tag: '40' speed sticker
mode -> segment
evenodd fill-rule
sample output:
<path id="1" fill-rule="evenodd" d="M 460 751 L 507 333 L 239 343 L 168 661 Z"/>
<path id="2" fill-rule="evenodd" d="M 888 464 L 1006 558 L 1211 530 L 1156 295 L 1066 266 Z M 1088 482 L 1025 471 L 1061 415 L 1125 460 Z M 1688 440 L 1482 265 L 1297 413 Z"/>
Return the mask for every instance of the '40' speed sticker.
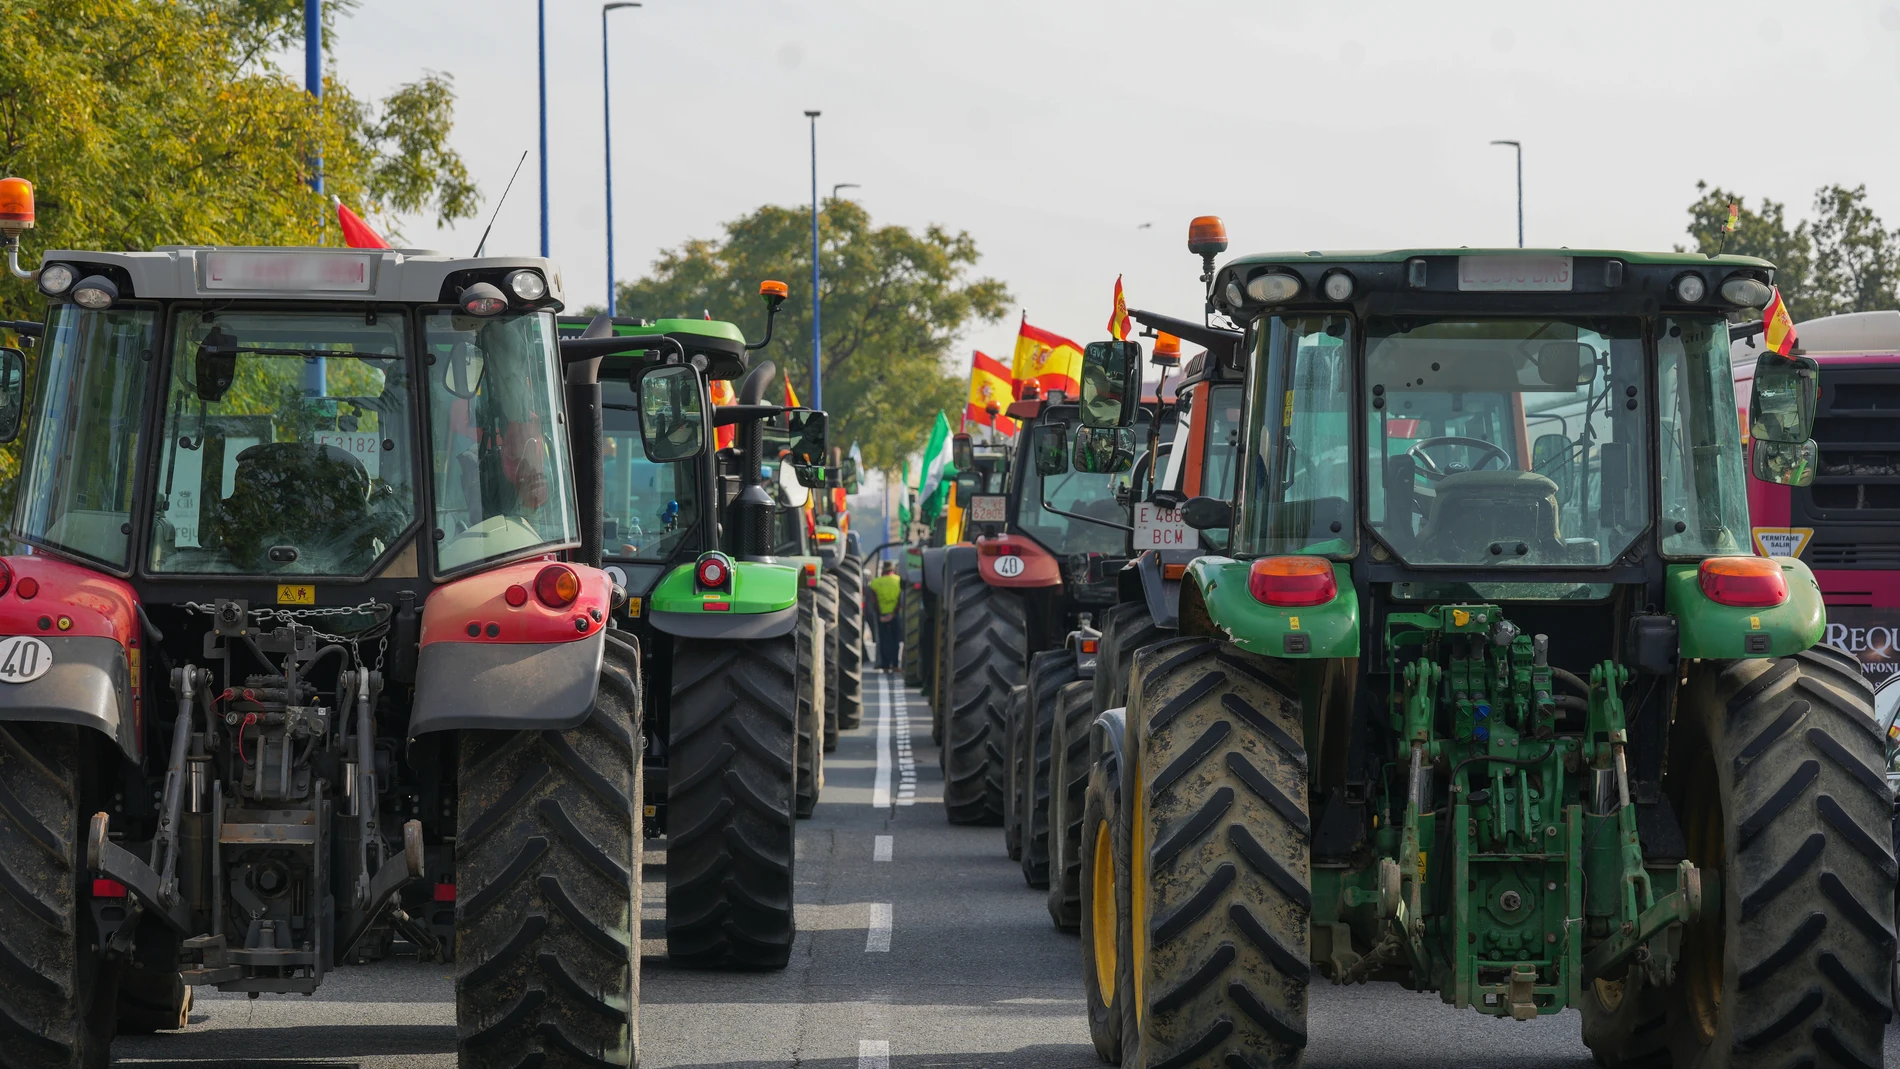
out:
<path id="1" fill-rule="evenodd" d="M 53 659 L 50 648 L 40 639 L 29 636 L 12 636 L 0 641 L 0 682 L 11 683 L 22 683 L 34 680 L 45 674 L 51 668 Z"/>

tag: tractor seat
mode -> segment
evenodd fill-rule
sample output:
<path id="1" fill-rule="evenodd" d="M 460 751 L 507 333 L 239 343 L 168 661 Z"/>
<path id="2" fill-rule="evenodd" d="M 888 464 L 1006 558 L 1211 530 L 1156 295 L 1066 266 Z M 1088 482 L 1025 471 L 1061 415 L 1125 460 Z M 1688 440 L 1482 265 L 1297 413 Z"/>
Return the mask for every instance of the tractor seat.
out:
<path id="1" fill-rule="evenodd" d="M 1533 472 L 1511 470 L 1454 472 L 1437 482 L 1431 508 L 1416 542 L 1418 549 L 1407 556 L 1417 563 L 1487 563 L 1495 557 L 1489 550 L 1493 542 L 1526 543 L 1542 553 L 1541 560 L 1550 561 L 1549 551 L 1562 545 L 1559 523 L 1558 486 L 1553 480 Z"/>
<path id="2" fill-rule="evenodd" d="M 271 547 L 291 546 L 308 555 L 353 531 L 363 531 L 369 519 L 370 478 L 362 464 L 348 452 L 331 445 L 278 441 L 250 446 L 237 455 L 230 494 L 221 501 L 218 510 L 218 532 L 234 563 L 244 570 L 305 571 L 291 562 L 266 560 Z"/>

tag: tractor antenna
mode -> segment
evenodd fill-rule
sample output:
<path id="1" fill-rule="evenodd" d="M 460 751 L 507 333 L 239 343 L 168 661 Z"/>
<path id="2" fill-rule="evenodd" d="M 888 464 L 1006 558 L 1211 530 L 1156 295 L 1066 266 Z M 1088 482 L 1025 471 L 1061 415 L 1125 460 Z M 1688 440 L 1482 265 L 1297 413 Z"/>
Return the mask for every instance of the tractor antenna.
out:
<path id="1" fill-rule="evenodd" d="M 481 256 L 488 237 L 496 218 L 525 161 L 528 151 L 525 149 L 502 195 L 498 200 L 494 213 L 491 214 L 491 218 L 473 255 L 477 258 Z"/>

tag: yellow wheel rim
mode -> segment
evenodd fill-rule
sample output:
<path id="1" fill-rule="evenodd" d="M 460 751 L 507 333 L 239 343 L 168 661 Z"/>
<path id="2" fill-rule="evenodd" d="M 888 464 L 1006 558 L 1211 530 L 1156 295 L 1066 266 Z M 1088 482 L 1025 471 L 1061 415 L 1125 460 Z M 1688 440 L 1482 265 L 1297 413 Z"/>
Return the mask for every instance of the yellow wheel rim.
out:
<path id="1" fill-rule="evenodd" d="M 1701 1045 L 1710 1045 L 1716 1036 L 1722 1002 L 1725 961 L 1725 908 L 1720 896 L 1705 898 L 1699 919 L 1685 929 L 1682 948 L 1686 1002 L 1691 1025 Z M 1685 792 L 1685 829 L 1689 859 L 1704 873 L 1725 873 L 1726 852 L 1720 783 L 1711 759 L 1705 753 L 1694 767 L 1689 790 Z"/>
<path id="2" fill-rule="evenodd" d="M 1132 789 L 1131 850 L 1131 915 L 1129 919 L 1131 938 L 1131 964 L 1136 1021 L 1138 1025 L 1144 1020 L 1144 978 L 1147 947 L 1147 921 L 1148 859 L 1146 847 L 1146 820 L 1145 789 L 1138 760 L 1132 764 L 1131 785 Z M 1131 750 L 1140 746 L 1137 741 Z"/>
<path id="3" fill-rule="evenodd" d="M 1094 845 L 1091 915 L 1092 929 L 1092 946 L 1097 987 L 1104 1006 L 1113 1007 L 1116 983 L 1117 940 L 1114 878 L 1115 874 L 1110 825 L 1106 819 L 1098 822 Z"/>

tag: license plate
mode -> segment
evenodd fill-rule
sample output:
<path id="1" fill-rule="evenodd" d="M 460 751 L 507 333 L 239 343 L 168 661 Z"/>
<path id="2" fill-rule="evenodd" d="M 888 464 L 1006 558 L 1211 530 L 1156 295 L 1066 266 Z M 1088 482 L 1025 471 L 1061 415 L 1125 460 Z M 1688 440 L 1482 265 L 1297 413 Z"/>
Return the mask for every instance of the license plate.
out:
<path id="1" fill-rule="evenodd" d="M 969 518 L 972 522 L 985 523 L 1001 523 L 1006 522 L 1007 497 L 1000 495 L 978 495 L 971 498 Z"/>
<path id="2" fill-rule="evenodd" d="M 11 683 L 23 683 L 38 679 L 49 670 L 53 662 L 50 647 L 40 639 L 29 636 L 12 636 L 0 641 L 0 682 Z"/>
<path id="3" fill-rule="evenodd" d="M 1190 528 L 1182 521 L 1179 510 L 1166 509 L 1149 502 L 1137 503 L 1135 510 L 1135 530 L 1133 547 L 1136 552 L 1152 549 L 1175 549 L 1195 546 Z"/>
<path id="4" fill-rule="evenodd" d="M 1459 291 L 1491 292 L 1506 291 L 1533 292 L 1567 292 L 1572 290 L 1572 256 L 1461 256 L 1459 260 Z"/>

